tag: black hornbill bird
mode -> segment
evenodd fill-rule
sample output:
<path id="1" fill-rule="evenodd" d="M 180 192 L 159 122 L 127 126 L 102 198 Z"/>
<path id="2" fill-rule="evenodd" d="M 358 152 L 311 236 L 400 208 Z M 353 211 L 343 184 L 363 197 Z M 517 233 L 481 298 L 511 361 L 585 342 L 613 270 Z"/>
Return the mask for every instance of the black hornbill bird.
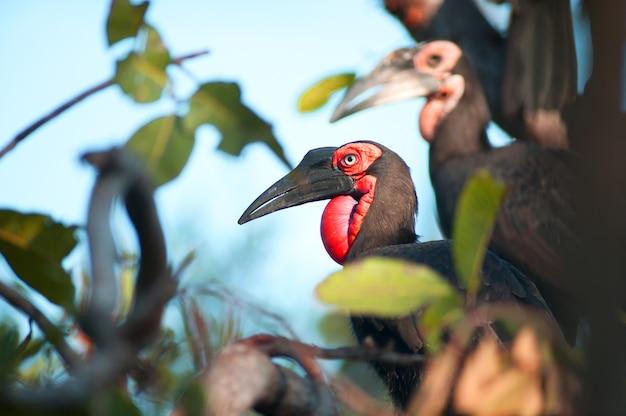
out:
<path id="1" fill-rule="evenodd" d="M 388 12 L 398 18 L 416 41 L 449 40 L 458 44 L 474 64 L 478 79 L 483 87 L 493 119 L 501 128 L 514 138 L 533 141 L 545 147 L 559 147 L 578 146 L 568 142 L 567 127 L 567 113 L 577 98 L 577 62 L 570 0 L 509 0 L 511 12 L 507 33 L 504 37 L 489 23 L 478 6 L 479 0 L 385 0 L 385 7 Z"/>
<path id="2" fill-rule="evenodd" d="M 314 201 L 330 199 L 322 215 L 321 232 L 323 243 L 330 256 L 341 265 L 371 256 L 384 256 L 425 264 L 440 272 L 454 285 L 460 286 L 453 266 L 450 240 L 416 243 L 415 222 L 417 211 L 417 198 L 408 167 L 398 155 L 382 145 L 369 141 L 357 141 L 338 147 L 324 147 L 309 151 L 297 167 L 262 193 L 245 211 L 239 220 L 241 224 L 282 209 Z M 533 282 L 516 268 L 491 252 L 487 252 L 481 274 L 482 284 L 477 296 L 477 303 L 506 302 L 535 308 L 552 323 L 552 315 Z M 359 343 L 370 337 L 379 345 L 385 346 L 391 343 L 398 352 L 407 353 L 423 352 L 424 341 L 415 324 L 415 316 L 393 319 L 353 316 L 350 321 Z M 404 408 L 423 375 L 423 366 L 404 366 L 372 361 L 373 366 L 388 387 L 390 395 L 396 405 Z M 480 331 L 497 335 L 504 343 L 511 339 L 495 325 L 491 324 Z"/>
<path id="3" fill-rule="evenodd" d="M 448 41 L 432 41 L 397 50 L 388 55 L 373 71 L 359 79 L 349 89 L 332 117 L 336 120 L 364 109 L 412 97 L 427 96 L 427 101 L 419 115 L 419 128 L 424 139 L 430 143 L 429 158 L 430 177 L 435 194 L 442 233 L 449 238 L 458 197 L 468 177 L 480 169 L 486 169 L 496 178 L 504 182 L 508 189 L 497 217 L 489 247 L 492 251 L 513 264 L 534 280 L 560 325 L 568 341 L 575 343 L 579 313 L 568 284 L 568 279 L 573 273 L 566 259 L 572 259 L 579 251 L 580 240 L 573 234 L 575 178 L 571 165 L 576 156 L 564 149 L 543 148 L 529 141 L 515 141 L 509 145 L 497 148 L 491 147 L 486 132 L 490 114 L 484 93 L 468 59 L 457 45 Z M 420 82 L 427 73 L 440 81 L 435 88 Z M 374 94 L 359 102 L 358 98 L 364 91 L 379 87 Z"/>

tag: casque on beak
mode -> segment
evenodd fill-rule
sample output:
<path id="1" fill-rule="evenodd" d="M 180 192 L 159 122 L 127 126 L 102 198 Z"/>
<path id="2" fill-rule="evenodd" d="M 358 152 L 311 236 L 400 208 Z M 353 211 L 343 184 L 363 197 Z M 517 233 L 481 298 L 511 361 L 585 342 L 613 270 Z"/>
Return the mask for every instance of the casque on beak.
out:
<path id="1" fill-rule="evenodd" d="M 368 74 L 357 79 L 355 83 L 347 90 L 343 99 L 337 107 L 329 121 L 333 122 L 365 109 L 386 104 L 411 98 L 426 96 L 436 92 L 440 86 L 439 80 L 428 74 L 415 70 L 413 58 L 422 46 L 418 45 L 412 48 L 404 48 L 394 51 L 384 59 Z M 379 86 L 377 91 L 361 101 L 355 101 L 359 96 Z"/>

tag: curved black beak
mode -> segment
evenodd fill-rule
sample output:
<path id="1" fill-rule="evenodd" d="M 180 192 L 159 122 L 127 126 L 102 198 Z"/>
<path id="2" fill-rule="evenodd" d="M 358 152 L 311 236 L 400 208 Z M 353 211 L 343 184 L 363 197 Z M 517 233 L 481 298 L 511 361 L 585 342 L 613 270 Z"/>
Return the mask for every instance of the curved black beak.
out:
<path id="1" fill-rule="evenodd" d="M 346 175 L 338 169 L 332 167 L 332 157 L 337 148 L 333 147 L 325 147 L 309 151 L 297 167 L 265 191 L 247 208 L 238 221 L 240 225 L 273 212 L 286 208 L 350 193 L 354 187 L 354 182 L 352 178 Z"/>
<path id="2" fill-rule="evenodd" d="M 418 45 L 412 48 L 403 48 L 395 50 L 386 57 L 368 74 L 356 80 L 354 84 L 347 90 L 343 99 L 337 107 L 329 121 L 333 122 L 365 109 L 411 98 L 427 96 L 437 91 L 440 87 L 440 83 L 435 77 L 416 70 L 412 59 L 422 46 Z M 353 102 L 360 96 L 376 87 L 380 88 L 362 101 Z"/>

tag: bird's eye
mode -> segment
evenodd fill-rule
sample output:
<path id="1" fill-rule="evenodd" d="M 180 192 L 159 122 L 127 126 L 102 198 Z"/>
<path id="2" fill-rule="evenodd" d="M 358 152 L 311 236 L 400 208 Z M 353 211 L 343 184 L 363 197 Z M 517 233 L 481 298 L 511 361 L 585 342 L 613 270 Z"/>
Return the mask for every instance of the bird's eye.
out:
<path id="1" fill-rule="evenodd" d="M 343 165 L 347 167 L 354 165 L 358 160 L 358 158 L 356 154 L 347 154 L 347 155 L 343 157 L 342 162 Z"/>
<path id="2" fill-rule="evenodd" d="M 433 68 L 437 66 L 441 63 L 442 59 L 442 56 L 438 54 L 434 54 L 427 57 L 427 65 L 432 68 Z"/>

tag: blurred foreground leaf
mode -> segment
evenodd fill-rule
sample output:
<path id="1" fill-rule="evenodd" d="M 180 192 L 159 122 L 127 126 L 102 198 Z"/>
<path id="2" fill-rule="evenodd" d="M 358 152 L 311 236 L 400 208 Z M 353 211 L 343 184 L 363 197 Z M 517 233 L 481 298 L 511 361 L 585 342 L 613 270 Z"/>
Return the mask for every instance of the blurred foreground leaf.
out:
<path id="1" fill-rule="evenodd" d="M 158 100 L 161 96 L 163 90 L 168 82 L 168 77 L 165 69 L 170 62 L 170 56 L 168 51 L 164 46 L 157 32 L 151 27 L 145 26 L 145 46 L 141 51 L 130 53 L 125 59 L 118 61 L 116 66 L 115 81 L 122 89 L 123 91 L 137 102 L 142 103 L 152 102 Z"/>
<path id="2" fill-rule="evenodd" d="M 141 411 L 136 406 L 128 395 L 118 390 L 112 390 L 105 395 L 99 398 L 100 402 L 100 406 L 98 406 L 98 414 L 109 416 L 117 415 L 132 416 L 141 416 Z"/>
<path id="3" fill-rule="evenodd" d="M 155 180 L 155 185 L 159 186 L 177 177 L 184 167 L 192 151 L 194 143 L 193 133 L 184 128 L 182 119 L 173 115 L 158 118 L 141 127 L 131 138 L 125 146 L 143 161 Z"/>
<path id="4" fill-rule="evenodd" d="M 71 312 L 74 308 L 73 304 L 75 289 L 70 276 L 61 265 L 61 261 L 70 253 L 77 243 L 74 233 L 77 227 L 63 225 L 54 221 L 48 216 L 36 214 L 24 214 L 10 210 L 0 210 L 0 252 L 18 277 L 53 303 L 64 307 Z"/>
<path id="5" fill-rule="evenodd" d="M 218 146 L 220 150 L 232 155 L 239 155 L 245 146 L 254 142 L 264 142 L 291 170 L 291 165 L 286 158 L 282 148 L 273 133 L 271 125 L 266 122 L 241 102 L 241 92 L 239 87 L 236 83 L 216 82 L 202 84 L 191 98 L 189 112 L 185 118 L 185 125 L 188 130 L 192 131 L 204 124 L 210 124 L 216 127 L 223 137 Z"/>
<path id="6" fill-rule="evenodd" d="M 405 315 L 443 298 L 457 298 L 460 306 L 461 302 L 459 294 L 448 282 L 435 271 L 426 266 L 388 258 L 368 258 L 362 261 L 347 265 L 343 270 L 332 274 L 317 286 L 316 293 L 323 302 L 346 308 L 352 313 L 391 317 Z"/>
<path id="7" fill-rule="evenodd" d="M 106 26 L 107 39 L 110 46 L 123 39 L 136 36 L 139 29 L 144 21 L 144 17 L 149 3 L 146 1 L 136 6 L 132 5 L 129 0 L 112 0 Z"/>
<path id="8" fill-rule="evenodd" d="M 356 76 L 354 73 L 343 73 L 331 76 L 325 78 L 308 88 L 300 97 L 298 101 L 298 110 L 302 113 L 310 112 L 318 109 L 328 102 L 329 99 L 332 94 L 341 89 L 348 87 L 353 84 Z"/>
<path id="9" fill-rule="evenodd" d="M 496 217 L 506 190 L 504 183 L 493 179 L 487 171 L 481 170 L 469 179 L 459 198 L 454 219 L 452 251 L 456 269 L 462 282 L 470 294 L 475 294 L 480 286 L 480 273 L 487 247 L 494 225 Z"/>
<path id="10" fill-rule="evenodd" d="M 4 324 L 0 326 L 0 383 L 4 385 L 9 382 L 9 379 L 15 375 L 16 367 L 19 365 L 18 354 L 19 333 L 15 327 Z"/>

